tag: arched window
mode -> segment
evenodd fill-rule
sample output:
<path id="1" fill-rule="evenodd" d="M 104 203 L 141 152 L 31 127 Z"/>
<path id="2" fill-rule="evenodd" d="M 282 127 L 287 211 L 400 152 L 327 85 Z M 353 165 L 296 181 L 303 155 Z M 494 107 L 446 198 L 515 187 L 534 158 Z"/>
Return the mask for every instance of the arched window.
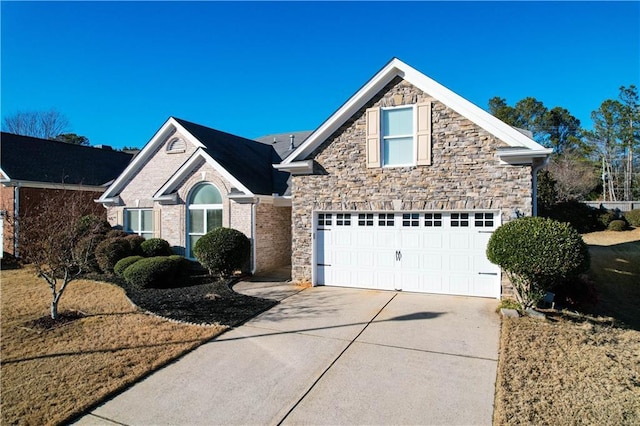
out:
<path id="1" fill-rule="evenodd" d="M 195 258 L 193 249 L 197 240 L 208 232 L 214 229 L 222 226 L 222 197 L 218 189 L 214 186 L 210 184 L 199 184 L 191 193 L 188 198 L 187 213 L 187 253 L 189 258 Z"/>

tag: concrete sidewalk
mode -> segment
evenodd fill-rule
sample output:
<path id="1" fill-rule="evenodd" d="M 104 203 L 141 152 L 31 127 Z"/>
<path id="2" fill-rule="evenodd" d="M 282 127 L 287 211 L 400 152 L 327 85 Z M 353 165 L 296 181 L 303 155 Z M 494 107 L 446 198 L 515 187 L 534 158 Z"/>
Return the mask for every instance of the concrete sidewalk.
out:
<path id="1" fill-rule="evenodd" d="M 494 311 L 497 300 L 322 287 L 301 290 L 265 284 L 237 290 L 262 292 L 264 298 L 270 289 L 283 298 L 280 304 L 243 325 L 198 348 L 178 361 L 160 370 L 82 418 L 77 424 L 180 425 L 249 424 L 491 424 L 498 349 L 499 319 Z"/>

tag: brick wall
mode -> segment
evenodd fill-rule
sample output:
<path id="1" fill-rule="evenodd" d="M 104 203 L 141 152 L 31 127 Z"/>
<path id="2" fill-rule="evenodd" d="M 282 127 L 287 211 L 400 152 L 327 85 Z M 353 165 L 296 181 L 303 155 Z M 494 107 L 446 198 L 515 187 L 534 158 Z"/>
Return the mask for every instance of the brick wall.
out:
<path id="1" fill-rule="evenodd" d="M 261 202 L 256 207 L 256 266 L 257 272 L 269 271 L 284 266 L 291 265 L 291 207 L 276 207 L 272 204 Z"/>
<path id="2" fill-rule="evenodd" d="M 507 145 L 473 123 L 435 100 L 430 96 L 398 77 L 388 85 L 310 155 L 316 162 L 317 174 L 306 176 L 293 176 L 293 195 L 292 278 L 296 281 L 307 281 L 311 280 L 312 238 L 312 215 L 314 210 L 354 211 L 359 210 L 383 211 L 479 209 L 501 210 L 503 223 L 507 222 L 515 209 L 531 216 L 531 166 L 503 166 L 495 156 L 496 149 Z M 390 168 L 366 168 L 365 141 L 366 119 L 365 108 L 415 104 L 432 100 L 432 165 Z"/>

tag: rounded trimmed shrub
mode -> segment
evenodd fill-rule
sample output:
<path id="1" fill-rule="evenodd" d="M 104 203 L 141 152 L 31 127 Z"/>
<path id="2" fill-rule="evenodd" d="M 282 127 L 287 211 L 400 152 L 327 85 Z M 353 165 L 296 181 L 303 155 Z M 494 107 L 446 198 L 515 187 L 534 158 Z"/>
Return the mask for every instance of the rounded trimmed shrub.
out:
<path id="1" fill-rule="evenodd" d="M 142 259 L 144 259 L 144 257 L 137 255 L 133 255 L 135 256 L 130 256 L 120 259 L 115 265 L 113 269 L 116 275 L 122 277 L 125 270 L 130 266 Z"/>
<path id="2" fill-rule="evenodd" d="M 106 233 L 105 237 L 108 238 L 124 238 L 128 236 L 130 235 L 126 232 L 122 230 L 118 229 L 111 229 Z"/>
<path id="3" fill-rule="evenodd" d="M 113 273 L 115 264 L 120 260 L 131 255 L 131 248 L 127 241 L 123 238 L 113 238 L 109 239 L 106 239 L 96 246 L 95 255 L 97 262 L 101 270 L 106 273 Z"/>
<path id="4" fill-rule="evenodd" d="M 237 270 L 241 270 L 247 266 L 250 258 L 250 241 L 243 233 L 237 230 L 229 228 L 217 228 L 202 236 L 196 243 L 194 249 L 195 256 L 202 265 L 209 270 L 210 274 L 220 274 L 226 276 L 230 275 Z"/>
<path id="5" fill-rule="evenodd" d="M 611 221 L 607 228 L 608 230 L 613 231 L 622 231 L 626 230 L 627 226 L 627 224 L 624 220 L 620 220 L 619 219 Z"/>
<path id="6" fill-rule="evenodd" d="M 490 238 L 487 248 L 487 256 L 490 261 L 504 269 L 508 274 L 526 306 L 534 306 L 543 296 L 546 291 L 570 277 L 574 277 L 588 269 L 590 264 L 590 258 L 587 246 L 578 232 L 567 223 L 562 223 L 551 219 L 539 217 L 524 217 L 507 223 L 498 228 Z"/>
<path id="7" fill-rule="evenodd" d="M 96 257 L 96 250 L 98 245 L 104 240 L 104 236 L 99 234 L 87 235 L 81 238 L 76 244 L 74 248 L 74 255 L 78 263 L 88 272 L 101 272 Z"/>
<path id="8" fill-rule="evenodd" d="M 128 242 L 131 248 L 131 251 L 132 255 L 138 255 L 142 256 L 143 254 L 141 247 L 141 244 L 147 240 L 143 237 L 139 235 L 127 235 L 124 239 Z"/>
<path id="9" fill-rule="evenodd" d="M 618 218 L 617 214 L 611 211 L 609 211 L 605 210 L 605 211 L 599 214 L 598 219 L 599 223 L 604 227 L 602 228 L 608 228 L 610 224 L 614 221 L 618 219 Z"/>
<path id="10" fill-rule="evenodd" d="M 111 228 L 110 224 L 104 219 L 96 215 L 86 215 L 79 218 L 76 225 L 76 231 L 79 237 L 83 237 L 92 234 L 106 234 Z"/>
<path id="11" fill-rule="evenodd" d="M 640 209 L 635 209 L 624 213 L 624 217 L 631 226 L 636 227 L 640 227 Z"/>
<path id="12" fill-rule="evenodd" d="M 159 256 L 157 257 L 143 258 L 134 263 L 124 270 L 123 276 L 128 283 L 132 285 L 144 288 L 166 288 L 175 286 L 176 280 L 180 273 L 180 269 L 181 262 L 166 256 Z"/>
<path id="13" fill-rule="evenodd" d="M 166 240 L 159 238 L 151 238 L 141 243 L 140 248 L 142 250 L 142 254 L 146 257 L 169 256 L 173 254 L 173 253 L 169 244 Z"/>

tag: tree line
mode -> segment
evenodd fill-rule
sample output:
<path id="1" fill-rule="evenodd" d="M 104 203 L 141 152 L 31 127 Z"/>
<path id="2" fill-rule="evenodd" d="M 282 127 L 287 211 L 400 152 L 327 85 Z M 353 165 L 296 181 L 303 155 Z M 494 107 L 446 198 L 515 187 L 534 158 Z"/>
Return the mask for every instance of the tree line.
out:
<path id="1" fill-rule="evenodd" d="M 640 198 L 640 156 L 636 155 L 640 145 L 640 105 L 638 91 L 635 85 L 620 87 L 618 98 L 604 100 L 599 108 L 591 113 L 593 127 L 590 131 L 583 128 L 580 121 L 565 108 L 557 106 L 550 109 L 534 97 L 527 97 L 510 106 L 504 98 L 496 97 L 490 99 L 488 105 L 490 113 L 510 125 L 531 131 L 534 140 L 544 146 L 554 150 L 547 170 L 539 181 L 555 186 L 554 201 L 581 200 L 626 201 Z"/>

